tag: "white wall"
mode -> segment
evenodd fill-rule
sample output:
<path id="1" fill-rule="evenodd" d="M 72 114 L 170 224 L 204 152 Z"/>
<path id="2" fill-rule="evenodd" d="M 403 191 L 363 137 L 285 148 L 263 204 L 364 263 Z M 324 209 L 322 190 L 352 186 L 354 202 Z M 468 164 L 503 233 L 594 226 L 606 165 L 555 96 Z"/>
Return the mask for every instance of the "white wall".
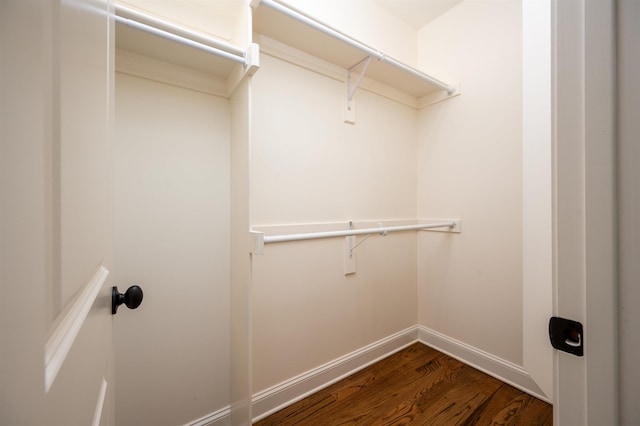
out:
<path id="1" fill-rule="evenodd" d="M 345 230 L 348 220 L 394 220 L 416 217 L 415 172 L 416 110 L 364 91 L 357 93 L 357 125 L 343 124 L 342 110 L 345 84 L 265 55 L 261 59 L 261 70 L 253 79 L 251 177 L 252 226 L 270 229 L 273 225 L 297 224 L 297 232 L 317 230 L 320 223 L 340 222 Z M 415 283 L 415 233 L 372 237 L 357 249 L 357 273 L 351 276 L 343 275 L 343 239 L 337 239 L 270 245 L 265 248 L 265 255 L 253 257 L 252 307 L 253 323 L 253 391 L 258 392 L 416 324 Z"/>
<path id="2" fill-rule="evenodd" d="M 118 4 L 130 7 L 161 19 L 231 43 L 237 46 L 245 46 L 249 44 L 250 38 L 247 30 L 248 14 L 248 7 L 247 0 L 232 0 L 207 2 L 199 0 L 183 0 L 177 1 L 155 0 L 117 0 Z"/>
<path id="3" fill-rule="evenodd" d="M 415 149 L 416 114 L 414 110 L 363 91 L 357 93 L 357 125 L 343 124 L 344 84 L 265 55 L 262 59 L 261 70 L 254 78 L 252 166 L 252 221 L 254 225 L 326 222 L 371 219 L 394 219 L 415 217 L 415 166 L 412 160 Z"/>
<path id="4" fill-rule="evenodd" d="M 522 86 L 521 5 L 516 1 L 498 1 L 466 0 L 419 31 L 419 65 L 438 75 L 453 77 L 462 83 L 462 96 L 422 109 L 419 114 L 418 157 L 418 217 L 463 219 L 463 233 L 453 237 L 447 234 L 423 233 L 419 235 L 418 260 L 418 316 L 420 325 L 517 365 L 522 365 L 522 226 L 521 159 L 522 149 L 521 90 Z"/>
<path id="5" fill-rule="evenodd" d="M 115 281 L 122 292 L 131 284 L 139 284 L 144 292 L 144 302 L 135 312 L 121 306 L 115 318 L 117 425 L 181 425 L 229 405 L 229 313 L 230 111 L 229 100 L 192 90 L 118 73 L 116 79 L 115 166 Z"/>

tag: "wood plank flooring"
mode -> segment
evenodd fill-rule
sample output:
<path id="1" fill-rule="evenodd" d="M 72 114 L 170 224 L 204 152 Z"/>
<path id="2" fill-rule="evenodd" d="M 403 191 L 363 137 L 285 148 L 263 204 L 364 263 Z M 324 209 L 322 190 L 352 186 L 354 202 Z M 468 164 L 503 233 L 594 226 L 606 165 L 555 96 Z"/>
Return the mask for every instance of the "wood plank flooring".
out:
<path id="1" fill-rule="evenodd" d="M 287 425 L 321 425 L 325 426 L 346 425 L 523 425 L 552 425 L 552 406 L 496 379 L 420 343 L 415 344 L 253 424 L 256 426 Z"/>

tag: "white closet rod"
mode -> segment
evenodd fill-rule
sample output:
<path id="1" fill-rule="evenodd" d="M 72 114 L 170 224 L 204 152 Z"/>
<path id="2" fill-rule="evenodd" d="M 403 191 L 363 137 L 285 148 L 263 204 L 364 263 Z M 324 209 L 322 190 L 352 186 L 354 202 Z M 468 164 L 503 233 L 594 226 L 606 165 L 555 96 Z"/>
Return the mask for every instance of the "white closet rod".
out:
<path id="1" fill-rule="evenodd" d="M 383 53 L 368 46 L 338 31 L 299 12 L 289 8 L 273 0 L 254 0 L 251 5 L 257 4 L 267 6 L 322 32 L 364 52 L 365 53 L 374 57 L 378 60 L 386 62 L 390 64 L 422 79 L 444 90 L 450 95 L 456 92 L 456 88 L 430 76 L 418 70 L 408 66 L 392 58 L 387 56 Z"/>
<path id="2" fill-rule="evenodd" d="M 453 229 L 457 223 L 452 221 L 450 222 L 443 222 L 427 224 L 409 225 L 382 227 L 377 228 L 357 229 L 338 231 L 332 231 L 309 233 L 292 234 L 273 236 L 264 236 L 263 239 L 264 244 L 317 239 L 337 237 L 344 237 L 377 233 L 385 235 L 389 232 L 407 231 L 448 227 Z"/>
<path id="3" fill-rule="evenodd" d="M 234 46 L 167 22 L 144 14 L 129 8 L 118 5 L 116 8 L 116 21 L 133 28 L 207 52 L 239 63 L 246 64 L 245 52 Z"/>

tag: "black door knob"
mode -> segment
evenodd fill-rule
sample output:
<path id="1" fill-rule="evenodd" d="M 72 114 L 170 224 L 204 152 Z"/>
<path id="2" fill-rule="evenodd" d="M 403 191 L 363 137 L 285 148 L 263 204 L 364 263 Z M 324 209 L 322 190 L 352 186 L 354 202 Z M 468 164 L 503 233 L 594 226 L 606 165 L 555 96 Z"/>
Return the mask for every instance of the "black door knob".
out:
<path id="1" fill-rule="evenodd" d="M 112 315 L 117 313 L 118 306 L 124 303 L 129 309 L 135 309 L 141 304 L 143 297 L 143 291 L 139 286 L 135 285 L 128 288 L 124 294 L 120 294 L 116 286 L 112 287 Z"/>

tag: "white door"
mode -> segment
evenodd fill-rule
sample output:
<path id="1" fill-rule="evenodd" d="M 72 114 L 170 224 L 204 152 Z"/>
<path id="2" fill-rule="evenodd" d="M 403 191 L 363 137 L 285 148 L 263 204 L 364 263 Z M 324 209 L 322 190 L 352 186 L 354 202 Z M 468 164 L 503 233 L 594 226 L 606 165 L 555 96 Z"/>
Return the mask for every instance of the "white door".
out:
<path id="1" fill-rule="evenodd" d="M 112 177 L 109 133 L 111 124 L 113 36 L 109 2 L 105 0 L 9 1 L 0 3 L 1 173 L 1 201 L 0 235 L 2 292 L 0 298 L 1 372 L 0 425 L 113 425 L 113 406 L 111 284 L 109 277 L 111 266 L 111 193 Z"/>

